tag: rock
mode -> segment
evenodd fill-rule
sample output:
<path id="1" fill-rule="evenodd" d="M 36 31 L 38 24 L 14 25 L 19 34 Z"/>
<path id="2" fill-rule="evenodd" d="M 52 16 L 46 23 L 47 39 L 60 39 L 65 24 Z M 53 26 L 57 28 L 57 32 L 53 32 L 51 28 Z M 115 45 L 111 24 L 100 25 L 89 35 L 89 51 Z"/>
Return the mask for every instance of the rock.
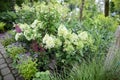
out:
<path id="1" fill-rule="evenodd" d="M 1 73 L 3 76 L 9 74 L 10 72 L 9 68 L 7 67 L 6 67 L 2 69 L 1 72 Z"/>
<path id="2" fill-rule="evenodd" d="M 12 74 L 7 74 L 9 75 L 4 76 L 4 80 L 15 80 Z"/>

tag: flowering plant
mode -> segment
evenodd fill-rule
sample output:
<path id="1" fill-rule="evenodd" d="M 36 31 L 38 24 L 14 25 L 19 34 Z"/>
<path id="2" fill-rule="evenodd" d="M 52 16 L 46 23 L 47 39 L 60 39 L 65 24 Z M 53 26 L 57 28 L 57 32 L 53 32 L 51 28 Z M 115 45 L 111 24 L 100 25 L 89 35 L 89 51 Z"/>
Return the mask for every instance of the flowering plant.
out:
<path id="1" fill-rule="evenodd" d="M 33 13 L 34 11 L 37 12 L 33 15 L 37 16 L 35 20 L 30 23 L 25 22 L 23 23 L 19 23 L 17 27 L 16 25 L 16 28 L 18 31 L 15 36 L 15 39 L 18 40 L 22 37 L 20 36 L 24 36 L 27 41 L 32 42 L 32 47 L 33 51 L 38 52 L 34 54 L 38 54 L 38 61 L 39 67 L 42 66 L 42 67 L 47 65 L 50 64 L 50 67 L 52 63 L 52 70 L 55 66 L 69 65 L 73 63 L 74 62 L 80 62 L 82 57 L 84 56 L 84 49 L 89 46 L 93 45 L 93 41 L 91 36 L 88 32 L 84 31 L 78 30 L 78 32 L 73 32 L 72 30 L 66 29 L 68 28 L 64 26 L 66 25 L 60 24 L 67 15 L 67 10 L 62 10 L 65 9 L 66 9 L 58 3 L 57 4 L 53 2 L 51 4 L 51 2 L 46 5 L 45 3 L 35 3 L 34 7 L 32 7 Z M 43 65 L 44 64 L 46 65 Z"/>
<path id="2" fill-rule="evenodd" d="M 44 35 L 42 31 L 40 33 L 39 29 L 42 29 L 42 23 L 40 21 L 36 20 L 30 25 L 26 24 L 19 24 L 19 28 L 21 29 L 21 32 L 16 34 L 15 39 L 17 40 L 21 37 L 19 36 L 23 36 L 29 41 L 36 41 L 34 45 L 33 43 L 33 49 L 35 49 L 35 51 L 39 51 L 39 46 L 40 44 L 42 48 L 46 53 L 50 54 L 48 56 L 52 54 L 53 55 L 57 58 L 59 64 L 59 62 L 65 63 L 64 62 L 66 63 L 64 64 L 68 64 L 74 61 L 79 61 L 82 59 L 79 57 L 83 57 L 84 56 L 83 52 L 82 52 L 86 45 L 88 46 L 93 45 L 93 41 L 91 36 L 85 31 L 79 31 L 75 33 L 65 27 L 65 25 L 61 24 L 56 31 L 57 33 L 56 35 L 47 33 Z"/>

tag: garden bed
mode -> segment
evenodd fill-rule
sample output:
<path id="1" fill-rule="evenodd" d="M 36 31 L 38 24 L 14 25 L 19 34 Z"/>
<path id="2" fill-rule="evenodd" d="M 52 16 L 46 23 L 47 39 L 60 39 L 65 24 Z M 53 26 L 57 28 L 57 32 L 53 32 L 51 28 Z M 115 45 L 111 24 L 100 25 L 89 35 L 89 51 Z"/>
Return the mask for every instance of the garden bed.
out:
<path id="1" fill-rule="evenodd" d="M 4 74 L 8 75 L 9 73 L 14 76 L 12 77 L 15 79 L 19 78 L 18 80 L 53 80 L 115 80 L 119 80 L 119 76 L 116 75 L 119 74 L 119 65 L 118 67 L 119 56 L 115 57 L 116 61 L 109 62 L 111 65 L 110 69 L 105 69 L 104 64 L 105 64 L 106 56 L 111 46 L 110 44 L 115 40 L 114 34 L 118 24 L 115 17 L 106 17 L 101 13 L 97 9 L 96 5 L 89 1 L 88 1 L 86 6 L 85 4 L 85 9 L 84 13 L 89 15 L 84 15 L 83 20 L 82 18 L 80 22 L 79 20 L 79 13 L 76 9 L 71 10 L 68 5 L 67 3 L 61 3 L 54 0 L 50 2 L 44 1 L 32 3 L 28 3 L 24 4 L 24 3 L 20 6 L 15 5 L 15 13 L 8 12 L 6 12 L 18 18 L 15 18 L 14 23 L 13 21 L 14 26 L 10 28 L 11 30 L 4 32 L 6 33 L 0 34 L 0 49 L 3 60 L 6 65 L 5 69 L 1 69 L 3 77 L 4 78 Z M 1 22 L 1 30 L 5 31 L 4 30 L 3 27 L 4 29 L 5 24 Z M 7 69 L 6 73 L 3 72 Z M 91 12 L 95 14 L 88 13 Z"/>

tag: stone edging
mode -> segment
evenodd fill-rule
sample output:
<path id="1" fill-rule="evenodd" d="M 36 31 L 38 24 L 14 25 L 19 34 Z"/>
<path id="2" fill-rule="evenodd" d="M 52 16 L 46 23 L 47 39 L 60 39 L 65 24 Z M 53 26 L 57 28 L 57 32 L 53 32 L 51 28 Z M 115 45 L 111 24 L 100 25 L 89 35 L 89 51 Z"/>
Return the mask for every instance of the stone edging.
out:
<path id="1" fill-rule="evenodd" d="M 12 66 L 12 59 L 9 58 L 6 54 L 5 48 L 3 47 L 1 43 L 0 44 L 0 73 L 2 80 L 24 80 L 18 73 L 18 71 L 14 68 Z"/>

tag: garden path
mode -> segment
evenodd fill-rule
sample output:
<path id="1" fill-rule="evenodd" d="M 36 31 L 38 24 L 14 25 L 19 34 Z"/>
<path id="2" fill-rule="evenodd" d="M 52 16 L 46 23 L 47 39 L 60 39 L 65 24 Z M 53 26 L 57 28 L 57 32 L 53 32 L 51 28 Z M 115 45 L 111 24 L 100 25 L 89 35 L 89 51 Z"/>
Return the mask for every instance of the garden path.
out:
<path id="1" fill-rule="evenodd" d="M 9 58 L 6 53 L 5 49 L 0 42 L 0 80 L 24 80 L 18 73 L 18 71 L 14 68 L 12 66 L 12 59 Z M 0 34 L 0 40 L 4 38 L 3 37 L 7 36 L 4 34 Z"/>

